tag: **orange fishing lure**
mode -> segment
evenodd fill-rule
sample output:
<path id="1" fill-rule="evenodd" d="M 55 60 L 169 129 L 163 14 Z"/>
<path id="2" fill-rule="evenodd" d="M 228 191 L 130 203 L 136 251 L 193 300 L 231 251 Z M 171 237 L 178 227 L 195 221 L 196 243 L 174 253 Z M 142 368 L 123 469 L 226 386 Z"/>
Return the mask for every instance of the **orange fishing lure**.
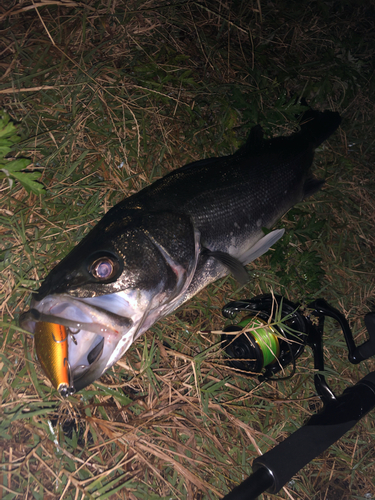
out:
<path id="1" fill-rule="evenodd" d="M 70 372 L 68 360 L 68 335 L 64 326 L 57 324 L 45 322 L 37 322 L 34 334 L 34 338 L 36 353 L 43 370 L 54 386 L 62 395 L 66 395 L 70 386 Z"/>

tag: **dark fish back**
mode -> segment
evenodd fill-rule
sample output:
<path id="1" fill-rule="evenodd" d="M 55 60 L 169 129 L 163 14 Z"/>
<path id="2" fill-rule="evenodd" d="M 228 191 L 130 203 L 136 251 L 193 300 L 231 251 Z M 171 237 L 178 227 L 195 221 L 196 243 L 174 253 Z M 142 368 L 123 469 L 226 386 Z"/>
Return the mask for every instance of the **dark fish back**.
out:
<path id="1" fill-rule="evenodd" d="M 338 113 L 327 111 L 323 112 L 308 110 L 302 118 L 300 131 L 287 137 L 264 139 L 261 127 L 257 126 L 253 128 L 246 143 L 235 154 L 225 157 L 204 159 L 187 165 L 172 172 L 135 195 L 121 203 L 119 208 L 138 206 L 148 211 L 171 210 L 191 215 L 199 230 L 214 237 L 215 230 L 236 232 L 237 225 L 242 231 L 245 224 L 249 230 L 260 224 L 265 227 L 271 227 L 290 207 L 317 191 L 324 182 L 311 177 L 310 170 L 315 148 L 333 133 L 340 124 L 341 119 Z"/>

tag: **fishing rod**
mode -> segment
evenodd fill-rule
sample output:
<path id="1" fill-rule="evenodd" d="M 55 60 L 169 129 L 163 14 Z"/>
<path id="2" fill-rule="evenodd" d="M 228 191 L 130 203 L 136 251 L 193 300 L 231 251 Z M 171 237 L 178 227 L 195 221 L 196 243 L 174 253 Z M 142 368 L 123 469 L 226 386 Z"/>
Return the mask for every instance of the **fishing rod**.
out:
<path id="1" fill-rule="evenodd" d="M 324 376 L 323 335 L 325 317 L 330 317 L 338 322 L 344 335 L 348 351 L 348 359 L 353 364 L 357 364 L 375 354 L 375 312 L 369 313 L 365 316 L 364 320 L 370 339 L 356 347 L 350 327 L 345 317 L 323 299 L 317 299 L 302 310 L 299 303 L 294 303 L 278 295 L 265 294 L 252 299 L 229 302 L 222 310 L 224 317 L 232 319 L 239 313 L 247 314 L 238 324 L 228 326 L 223 330 L 222 341 L 228 364 L 235 368 L 257 376 L 260 381 L 272 379 L 288 365 L 292 365 L 294 374 L 297 359 L 302 353 L 307 344 L 313 351 L 315 373 L 314 382 L 316 390 L 323 403 L 323 409 L 315 414 L 299 429 L 272 449 L 254 460 L 252 466 L 254 472 L 221 500 L 254 500 L 264 492 L 275 494 L 301 469 L 344 435 L 364 416 L 375 407 L 375 371 L 371 372 L 354 385 L 349 387 L 340 395 L 336 396 L 329 386 Z"/>

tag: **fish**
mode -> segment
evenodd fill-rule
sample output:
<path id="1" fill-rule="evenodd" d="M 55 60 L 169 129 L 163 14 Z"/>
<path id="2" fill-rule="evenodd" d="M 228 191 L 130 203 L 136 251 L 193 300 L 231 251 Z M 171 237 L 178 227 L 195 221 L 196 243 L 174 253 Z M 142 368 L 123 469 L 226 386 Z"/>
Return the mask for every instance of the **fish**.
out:
<path id="1" fill-rule="evenodd" d="M 230 273 L 242 284 L 249 280 L 245 266 L 268 251 L 284 235 L 284 229 L 271 229 L 290 208 L 317 192 L 325 182 L 312 176 L 311 169 L 315 149 L 333 134 L 342 122 L 339 113 L 328 110 L 319 111 L 309 108 L 302 117 L 298 131 L 287 136 L 265 138 L 260 124 L 253 127 L 245 144 L 232 155 L 203 159 L 178 168 L 112 207 L 80 242 L 53 268 L 33 295 L 29 309 L 20 316 L 20 325 L 35 336 L 37 355 L 48 377 L 54 376 L 53 384 L 62 396 L 69 396 L 93 383 L 121 358 L 133 343 L 157 321 L 170 314 L 209 284 Z M 59 342 L 52 334 L 56 325 L 63 327 Z M 58 356 L 50 356 L 56 348 Z"/>

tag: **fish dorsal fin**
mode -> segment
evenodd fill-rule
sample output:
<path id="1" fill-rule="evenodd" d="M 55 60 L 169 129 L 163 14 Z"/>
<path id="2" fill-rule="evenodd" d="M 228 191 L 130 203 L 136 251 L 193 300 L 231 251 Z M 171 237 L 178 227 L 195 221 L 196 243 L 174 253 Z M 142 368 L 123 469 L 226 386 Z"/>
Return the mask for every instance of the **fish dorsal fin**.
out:
<path id="1" fill-rule="evenodd" d="M 246 142 L 246 146 L 249 147 L 259 146 L 259 144 L 263 142 L 263 132 L 262 128 L 260 124 L 257 124 L 251 128 L 249 136 Z"/>
<path id="2" fill-rule="evenodd" d="M 253 154 L 259 151 L 261 151 L 264 145 L 264 136 L 263 131 L 261 125 L 258 124 L 252 127 L 249 135 L 244 145 L 235 153 L 234 153 L 233 157 L 240 157 L 251 153 Z"/>
<path id="3" fill-rule="evenodd" d="M 236 280 L 242 285 L 243 285 L 249 280 L 249 276 L 246 270 L 240 261 L 234 257 L 227 253 L 222 251 L 211 251 L 207 249 L 203 249 L 202 253 L 209 257 L 213 257 L 226 267 L 233 275 Z"/>

